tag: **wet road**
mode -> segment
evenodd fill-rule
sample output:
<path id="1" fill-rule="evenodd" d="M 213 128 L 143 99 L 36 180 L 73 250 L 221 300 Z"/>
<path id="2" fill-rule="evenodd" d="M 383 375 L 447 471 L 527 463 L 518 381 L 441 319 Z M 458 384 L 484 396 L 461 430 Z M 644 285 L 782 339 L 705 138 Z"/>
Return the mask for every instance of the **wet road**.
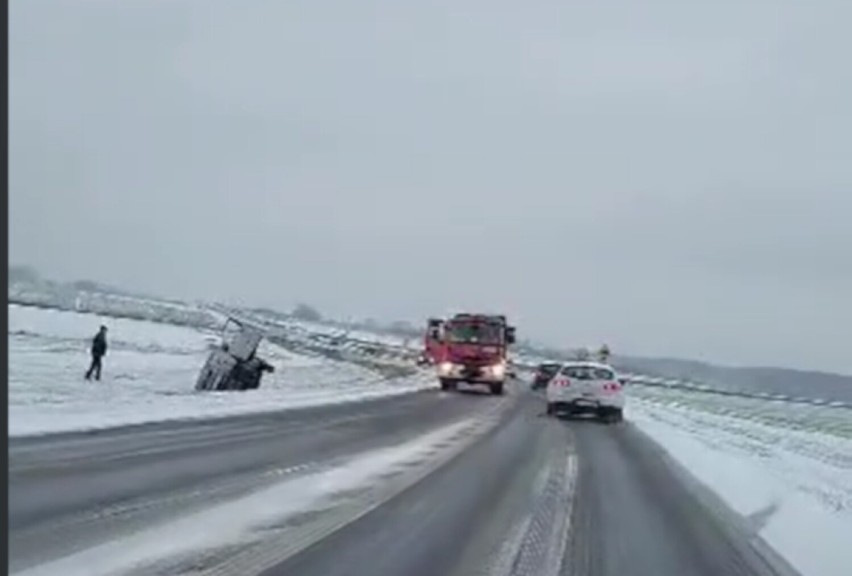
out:
<path id="1" fill-rule="evenodd" d="M 13 441 L 10 447 L 10 564 L 13 574 L 171 518 L 249 493 L 268 482 L 270 469 L 310 476 L 312 466 L 404 442 L 447 424 L 486 414 L 498 414 L 490 428 L 446 461 L 426 470 L 392 492 L 377 484 L 342 507 L 320 510 L 282 532 L 271 532 L 261 541 L 214 556 L 203 564 L 185 559 L 164 570 L 137 570 L 132 574 L 263 574 L 267 576 L 389 576 L 536 575 L 763 576 L 792 574 L 734 514 L 728 511 L 631 424 L 605 425 L 590 421 L 565 421 L 543 416 L 540 398 L 519 389 L 504 397 L 428 392 L 379 401 L 208 422 L 142 426 L 134 429 Z"/>

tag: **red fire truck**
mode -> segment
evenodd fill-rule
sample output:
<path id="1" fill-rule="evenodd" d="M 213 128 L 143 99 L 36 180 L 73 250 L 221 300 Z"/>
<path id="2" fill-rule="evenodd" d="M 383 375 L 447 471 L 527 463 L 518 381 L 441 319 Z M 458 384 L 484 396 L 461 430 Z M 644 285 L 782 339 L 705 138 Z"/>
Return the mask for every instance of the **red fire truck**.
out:
<path id="1" fill-rule="evenodd" d="M 508 361 L 508 347 L 515 343 L 515 328 L 508 325 L 505 315 L 497 315 L 462 313 L 445 320 L 430 318 L 424 342 L 424 357 L 431 363 L 435 365 L 442 390 L 453 390 L 460 383 L 487 385 L 493 394 L 502 394 L 509 370 Z"/>

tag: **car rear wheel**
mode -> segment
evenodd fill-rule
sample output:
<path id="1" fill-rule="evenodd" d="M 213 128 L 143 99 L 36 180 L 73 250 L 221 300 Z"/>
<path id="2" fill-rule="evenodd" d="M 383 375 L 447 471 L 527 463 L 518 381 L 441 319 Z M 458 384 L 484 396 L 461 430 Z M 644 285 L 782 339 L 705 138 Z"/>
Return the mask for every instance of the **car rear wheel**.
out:
<path id="1" fill-rule="evenodd" d="M 609 424 L 618 423 L 623 421 L 623 413 L 622 409 L 612 408 L 614 409 L 609 409 L 600 414 L 599 415 L 605 423 Z"/>
<path id="2" fill-rule="evenodd" d="M 490 390 L 493 395 L 502 395 L 504 392 L 504 387 L 503 383 L 496 383 L 490 385 Z"/>
<path id="3" fill-rule="evenodd" d="M 456 384 L 454 381 L 447 379 L 440 379 L 440 387 L 442 391 L 451 391 L 456 389 Z"/>

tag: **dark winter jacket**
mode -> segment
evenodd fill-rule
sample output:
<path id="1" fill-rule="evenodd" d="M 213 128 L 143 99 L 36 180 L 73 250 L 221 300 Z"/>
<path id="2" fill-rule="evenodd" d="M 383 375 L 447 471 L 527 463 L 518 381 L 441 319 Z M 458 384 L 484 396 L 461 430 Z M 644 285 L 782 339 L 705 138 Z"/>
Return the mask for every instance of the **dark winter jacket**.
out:
<path id="1" fill-rule="evenodd" d="M 91 352 L 92 356 L 101 357 L 105 355 L 107 350 L 107 345 L 106 336 L 103 332 L 99 332 L 93 339 L 92 343 Z"/>

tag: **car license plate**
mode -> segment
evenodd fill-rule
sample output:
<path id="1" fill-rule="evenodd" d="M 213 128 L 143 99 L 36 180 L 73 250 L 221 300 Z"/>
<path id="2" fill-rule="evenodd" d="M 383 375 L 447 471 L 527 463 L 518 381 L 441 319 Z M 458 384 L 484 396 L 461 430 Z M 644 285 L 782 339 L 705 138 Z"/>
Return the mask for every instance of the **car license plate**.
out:
<path id="1" fill-rule="evenodd" d="M 590 400 L 578 399 L 575 403 L 579 406 L 595 406 L 596 404 L 595 402 Z"/>

